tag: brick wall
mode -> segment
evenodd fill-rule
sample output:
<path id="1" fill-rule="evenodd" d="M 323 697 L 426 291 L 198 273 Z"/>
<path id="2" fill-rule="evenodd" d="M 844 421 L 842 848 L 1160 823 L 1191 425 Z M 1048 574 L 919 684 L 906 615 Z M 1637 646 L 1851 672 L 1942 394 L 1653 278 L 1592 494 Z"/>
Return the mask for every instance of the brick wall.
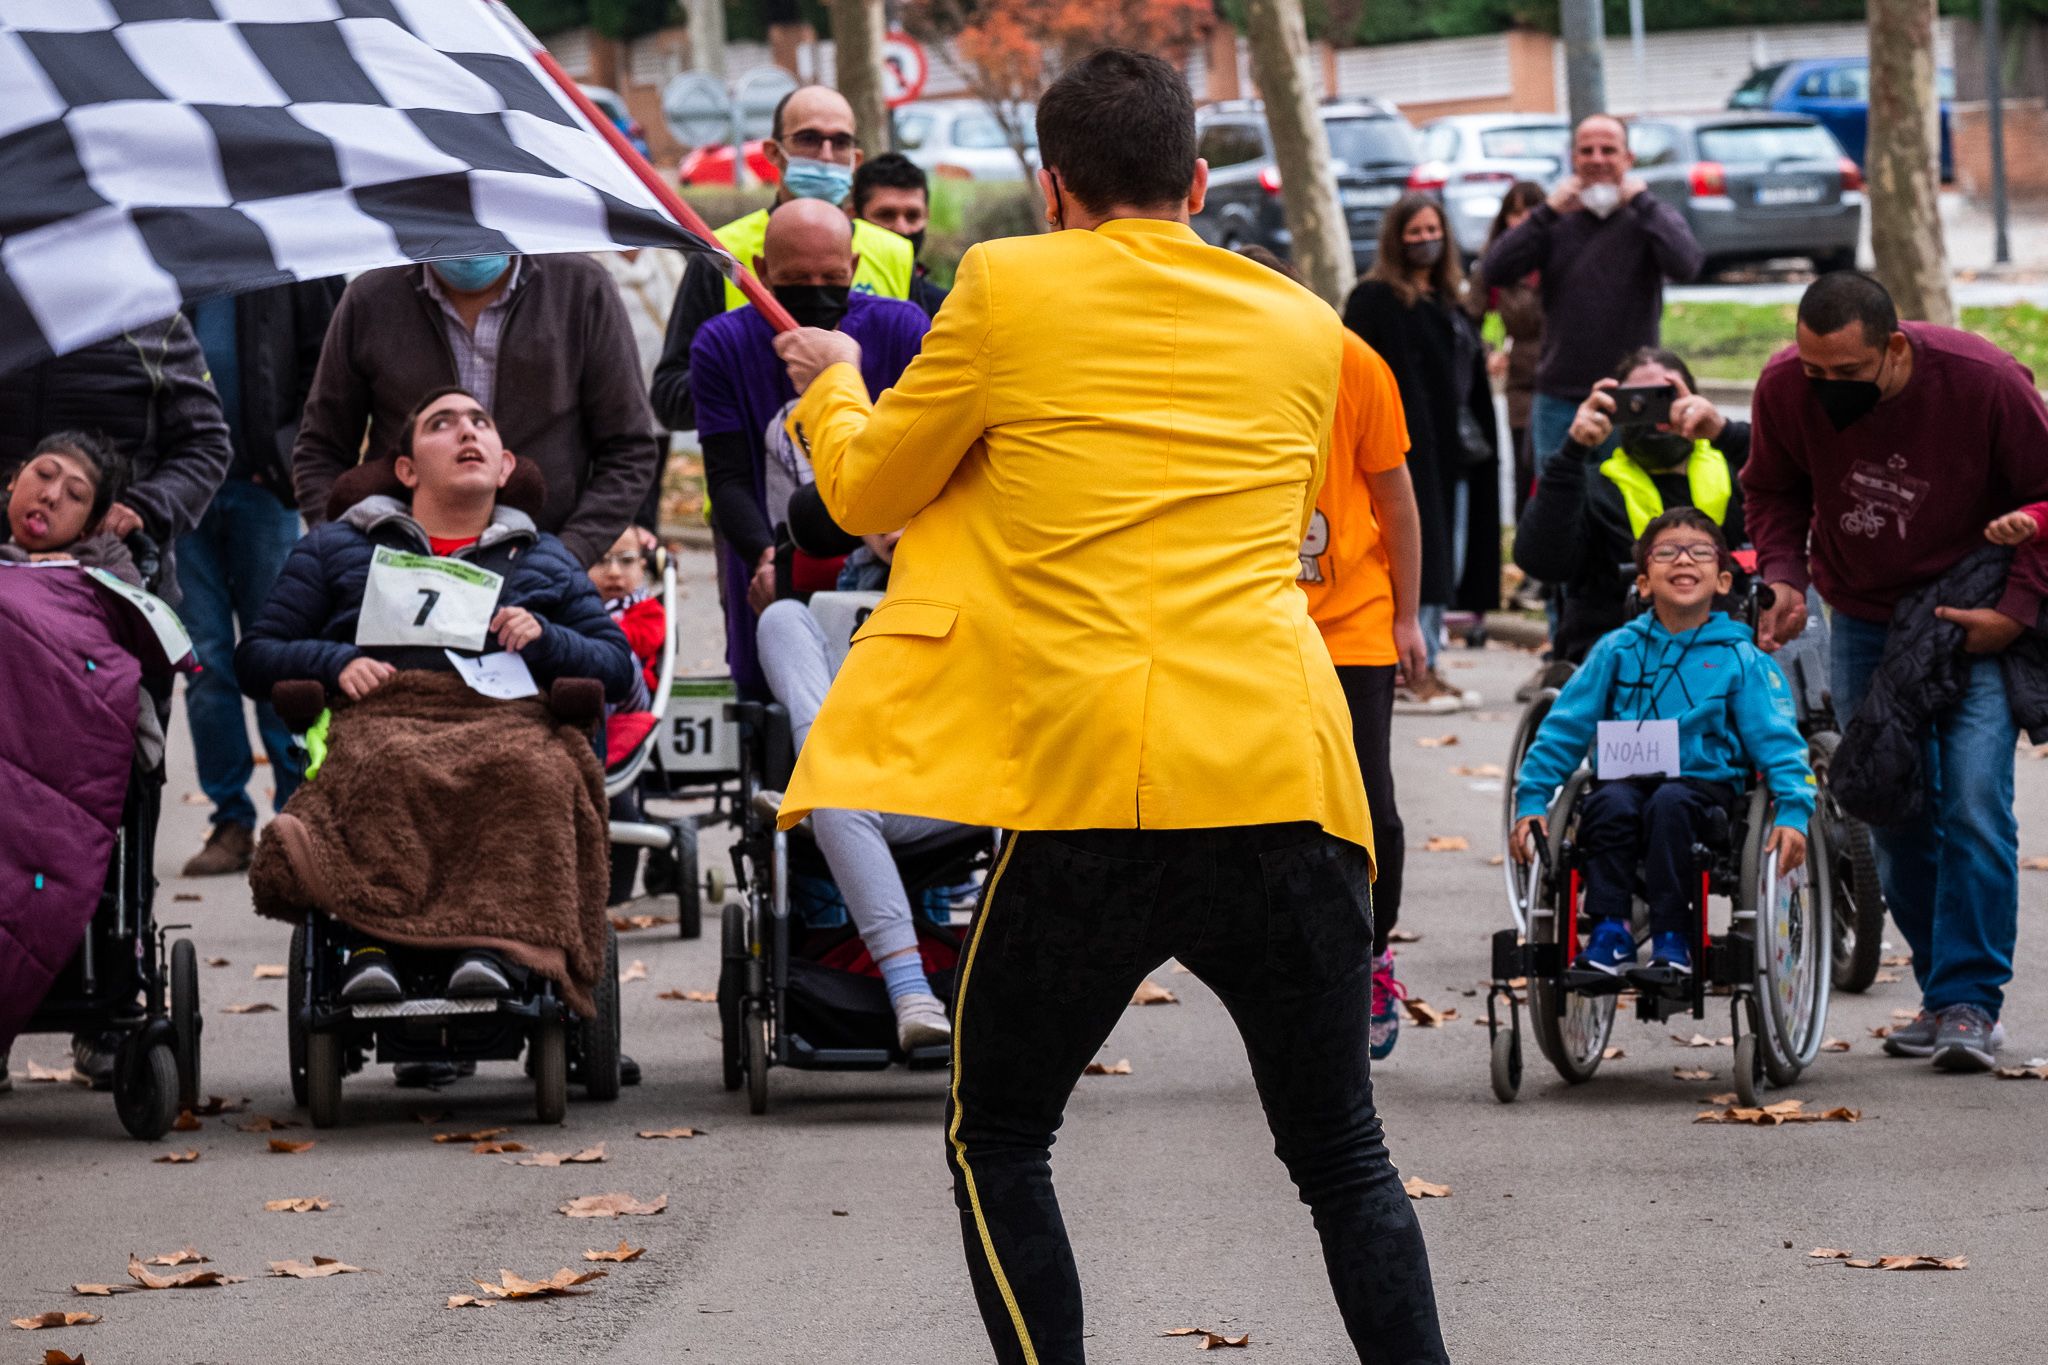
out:
<path id="1" fill-rule="evenodd" d="M 2015 199 L 2048 197 L 2048 102 L 2039 98 L 2009 99 L 2004 100 L 2004 136 L 2008 194 Z M 1958 104 L 1953 107 L 1951 130 L 1958 188 L 1972 199 L 1984 199 L 1990 195 L 1990 152 L 1986 106 L 1981 103 Z"/>

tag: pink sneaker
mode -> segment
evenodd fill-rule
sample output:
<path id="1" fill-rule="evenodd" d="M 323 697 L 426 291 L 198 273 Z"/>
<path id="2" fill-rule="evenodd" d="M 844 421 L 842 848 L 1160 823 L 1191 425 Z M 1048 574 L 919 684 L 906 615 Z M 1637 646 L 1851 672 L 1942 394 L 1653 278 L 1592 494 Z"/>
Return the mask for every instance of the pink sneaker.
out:
<path id="1" fill-rule="evenodd" d="M 1401 1003 L 1408 997 L 1405 988 L 1394 974 L 1393 953 L 1391 949 L 1373 959 L 1372 1004 L 1369 1031 L 1369 1055 L 1373 1061 L 1382 1060 L 1391 1053 L 1398 1039 L 1400 1027 Z"/>

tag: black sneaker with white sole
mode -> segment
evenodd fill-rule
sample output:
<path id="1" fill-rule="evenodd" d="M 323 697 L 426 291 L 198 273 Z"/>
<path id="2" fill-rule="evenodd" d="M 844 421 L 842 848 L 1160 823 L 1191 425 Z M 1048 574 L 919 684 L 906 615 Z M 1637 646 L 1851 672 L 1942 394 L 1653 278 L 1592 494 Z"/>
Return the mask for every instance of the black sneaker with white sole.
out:
<path id="1" fill-rule="evenodd" d="M 1933 1064 L 1938 1069 L 1960 1072 L 1980 1072 L 1990 1070 L 2004 1041 L 2002 1026 L 1980 1007 L 1966 1004 L 1951 1007 L 1942 1011 L 1933 1051 Z"/>
<path id="2" fill-rule="evenodd" d="M 1894 1057 L 1922 1059 L 1932 1057 L 1940 1024 L 1939 1016 L 1923 1007 L 1910 1022 L 1892 1028 L 1883 1041 L 1882 1048 L 1885 1053 Z"/>
<path id="3" fill-rule="evenodd" d="M 389 954 L 381 947 L 362 947 L 354 950 L 350 955 L 339 992 L 340 1001 L 351 1005 L 395 1002 L 403 998 L 403 988 L 392 967 Z"/>
<path id="4" fill-rule="evenodd" d="M 452 998 L 487 998 L 500 997 L 510 993 L 512 984 L 497 960 L 489 953 L 476 951 L 464 954 L 451 973 L 446 986 L 447 995 Z"/>

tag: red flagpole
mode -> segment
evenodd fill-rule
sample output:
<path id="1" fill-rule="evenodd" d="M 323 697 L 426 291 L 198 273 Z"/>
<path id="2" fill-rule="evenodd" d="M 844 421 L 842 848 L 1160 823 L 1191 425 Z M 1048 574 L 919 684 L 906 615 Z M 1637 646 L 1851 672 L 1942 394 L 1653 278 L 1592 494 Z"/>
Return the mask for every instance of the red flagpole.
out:
<path id="1" fill-rule="evenodd" d="M 529 47 L 534 58 L 619 157 L 679 224 L 715 248 L 720 243 L 703 219 L 630 144 L 609 117 L 601 111 L 513 13 L 498 0 L 490 0 L 494 11 Z M 798 324 L 767 287 L 743 264 L 726 252 L 734 284 L 777 333 L 795 330 Z"/>

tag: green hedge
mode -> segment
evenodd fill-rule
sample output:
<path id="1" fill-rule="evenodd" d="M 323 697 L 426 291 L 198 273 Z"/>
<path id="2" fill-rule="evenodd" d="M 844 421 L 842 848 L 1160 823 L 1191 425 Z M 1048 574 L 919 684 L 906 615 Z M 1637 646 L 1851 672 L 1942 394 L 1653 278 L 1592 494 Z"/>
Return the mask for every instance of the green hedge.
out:
<path id="1" fill-rule="evenodd" d="M 1559 28 L 1559 0 L 1307 0 L 1311 35 L 1345 44 L 1373 44 L 1491 34 L 1521 25 L 1556 34 Z M 1797 23 L 1864 22 L 1867 17 L 1865 0 L 1644 0 L 1646 29 L 1654 31 Z M 1627 0 L 1603 0 L 1608 34 L 1627 34 L 1629 25 Z M 2048 16 L 2048 0 L 2004 0 L 2003 9 L 2008 18 Z M 1942 13 L 1974 18 L 1978 11 L 1978 0 L 1940 0 Z M 1244 0 L 1217 0 L 1217 12 L 1242 30 Z"/>

